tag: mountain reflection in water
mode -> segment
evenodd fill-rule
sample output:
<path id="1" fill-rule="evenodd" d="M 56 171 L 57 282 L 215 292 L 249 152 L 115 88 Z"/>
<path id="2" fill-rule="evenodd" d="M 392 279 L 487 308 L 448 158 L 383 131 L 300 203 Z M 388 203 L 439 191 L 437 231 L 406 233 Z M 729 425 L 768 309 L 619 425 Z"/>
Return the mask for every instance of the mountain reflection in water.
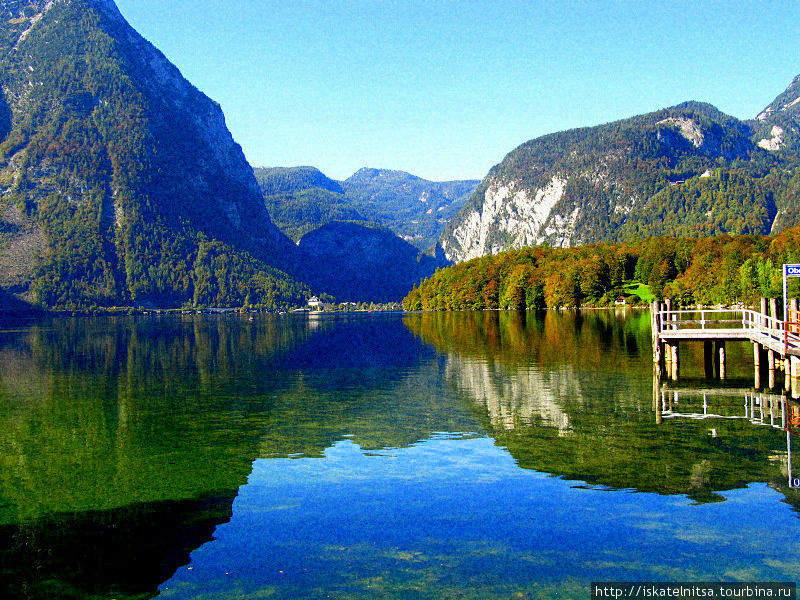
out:
<path id="1" fill-rule="evenodd" d="M 0 589 L 20 598 L 60 598 L 239 597 L 315 598 L 330 592 L 333 597 L 562 597 L 587 597 L 590 579 L 735 578 L 739 575 L 791 579 L 797 565 L 785 557 L 796 550 L 798 492 L 789 486 L 785 432 L 738 419 L 669 418 L 662 404 L 658 425 L 654 401 L 648 315 L 602 311 L 577 314 L 552 312 L 545 314 L 492 312 L 386 315 L 262 316 L 251 322 L 239 315 L 60 319 L 0 331 Z M 743 509 L 767 512 L 755 547 L 724 523 Z M 695 553 L 665 569 L 662 553 Z M 728 536 L 722 569 L 714 536 Z M 704 511 L 693 505 L 735 498 Z M 622 494 L 596 496 L 596 490 L 623 490 Z M 736 371 L 736 349 L 728 370 Z"/>

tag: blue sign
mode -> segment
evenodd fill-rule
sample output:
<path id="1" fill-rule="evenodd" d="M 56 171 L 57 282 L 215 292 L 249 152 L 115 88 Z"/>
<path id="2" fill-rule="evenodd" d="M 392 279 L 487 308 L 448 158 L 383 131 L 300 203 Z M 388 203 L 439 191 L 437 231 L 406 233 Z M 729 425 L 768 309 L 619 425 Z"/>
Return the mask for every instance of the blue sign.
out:
<path id="1" fill-rule="evenodd" d="M 785 274 L 788 277 L 800 277 L 800 265 L 794 264 L 784 264 Z"/>

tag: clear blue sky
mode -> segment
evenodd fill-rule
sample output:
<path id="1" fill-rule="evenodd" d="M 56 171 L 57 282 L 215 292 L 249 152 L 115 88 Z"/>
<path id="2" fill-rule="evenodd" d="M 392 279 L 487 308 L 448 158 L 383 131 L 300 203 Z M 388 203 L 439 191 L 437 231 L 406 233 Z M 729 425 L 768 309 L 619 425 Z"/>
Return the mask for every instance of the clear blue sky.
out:
<path id="1" fill-rule="evenodd" d="M 672 0 L 572 2 L 427 1 L 116 0 L 121 12 L 140 33 L 158 47 L 200 89 L 222 105 L 229 127 L 253 166 L 314 165 L 333 178 L 344 179 L 363 166 L 405 170 L 428 179 L 482 178 L 505 154 L 527 140 L 556 131 L 608 122 L 690 100 L 703 100 L 738 118 L 752 118 L 781 92 L 800 71 L 800 1 L 678 1 Z"/>

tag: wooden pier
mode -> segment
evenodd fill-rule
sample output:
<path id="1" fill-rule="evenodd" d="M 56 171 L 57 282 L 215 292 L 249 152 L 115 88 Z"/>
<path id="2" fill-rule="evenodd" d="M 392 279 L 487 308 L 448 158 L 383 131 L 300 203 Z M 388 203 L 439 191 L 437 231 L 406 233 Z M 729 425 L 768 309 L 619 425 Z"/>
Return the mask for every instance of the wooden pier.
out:
<path id="1" fill-rule="evenodd" d="M 726 358 L 725 343 L 729 341 L 749 342 L 753 344 L 755 387 L 761 387 L 762 372 L 769 378 L 769 388 L 775 388 L 775 371 L 783 371 L 789 383 L 800 392 L 800 323 L 797 318 L 797 300 L 793 299 L 790 320 L 785 321 L 776 317 L 777 311 L 776 302 L 771 302 L 771 315 L 766 312 L 767 300 L 762 298 L 761 307 L 763 312 L 746 309 L 672 310 L 670 301 L 653 303 L 651 314 L 654 360 L 659 376 L 664 372 L 671 380 L 678 380 L 680 368 L 679 344 L 690 342 L 700 342 L 704 344 L 705 377 L 726 379 Z"/>

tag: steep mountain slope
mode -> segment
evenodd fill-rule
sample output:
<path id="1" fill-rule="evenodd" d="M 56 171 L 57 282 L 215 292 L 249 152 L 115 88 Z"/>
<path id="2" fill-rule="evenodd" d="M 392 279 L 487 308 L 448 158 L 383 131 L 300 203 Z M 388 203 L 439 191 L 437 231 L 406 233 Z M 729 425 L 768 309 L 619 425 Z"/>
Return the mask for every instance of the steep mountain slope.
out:
<path id="1" fill-rule="evenodd" d="M 800 155 L 800 74 L 793 80 L 787 89 L 759 114 L 751 124 L 754 132 L 753 140 L 762 148 L 796 160 Z"/>
<path id="2" fill-rule="evenodd" d="M 604 125 L 550 134 L 523 144 L 493 168 L 443 234 L 440 242 L 448 259 L 458 261 L 530 245 L 572 246 L 606 240 L 617 241 L 652 235 L 710 235 L 722 233 L 770 233 L 794 224 L 793 210 L 797 197 L 790 184 L 792 164 L 764 144 L 752 124 L 727 115 L 708 104 L 689 102 L 674 107 Z M 768 114 L 762 126 L 771 127 L 772 120 L 789 119 L 797 104 Z"/>
<path id="3" fill-rule="evenodd" d="M 282 303 L 301 300 L 307 289 L 279 270 L 293 268 L 297 248 L 272 224 L 251 169 L 227 128 L 220 107 L 191 85 L 163 55 L 125 22 L 112 0 L 10 0 L 3 3 L 0 30 L 1 75 L 0 120 L 0 286 L 51 307 L 121 304 L 239 304 L 246 302 Z"/>
<path id="4" fill-rule="evenodd" d="M 354 223 L 333 222 L 325 225 L 307 234 L 300 240 L 299 247 L 306 258 L 303 278 L 319 289 L 323 289 L 334 295 L 340 301 L 350 301 L 399 302 L 413 285 L 434 273 L 437 267 L 447 264 L 441 256 L 435 258 L 425 254 L 387 229 L 380 227 L 369 227 Z"/>
<path id="5" fill-rule="evenodd" d="M 479 182 L 467 181 L 431 182 L 402 171 L 363 168 L 343 182 L 333 181 L 313 167 L 295 167 L 291 168 L 256 168 L 255 172 L 268 210 L 273 220 L 287 235 L 296 240 L 315 228 L 334 221 L 361 221 L 383 225 L 421 250 L 431 250 L 449 219 L 458 211 Z"/>

